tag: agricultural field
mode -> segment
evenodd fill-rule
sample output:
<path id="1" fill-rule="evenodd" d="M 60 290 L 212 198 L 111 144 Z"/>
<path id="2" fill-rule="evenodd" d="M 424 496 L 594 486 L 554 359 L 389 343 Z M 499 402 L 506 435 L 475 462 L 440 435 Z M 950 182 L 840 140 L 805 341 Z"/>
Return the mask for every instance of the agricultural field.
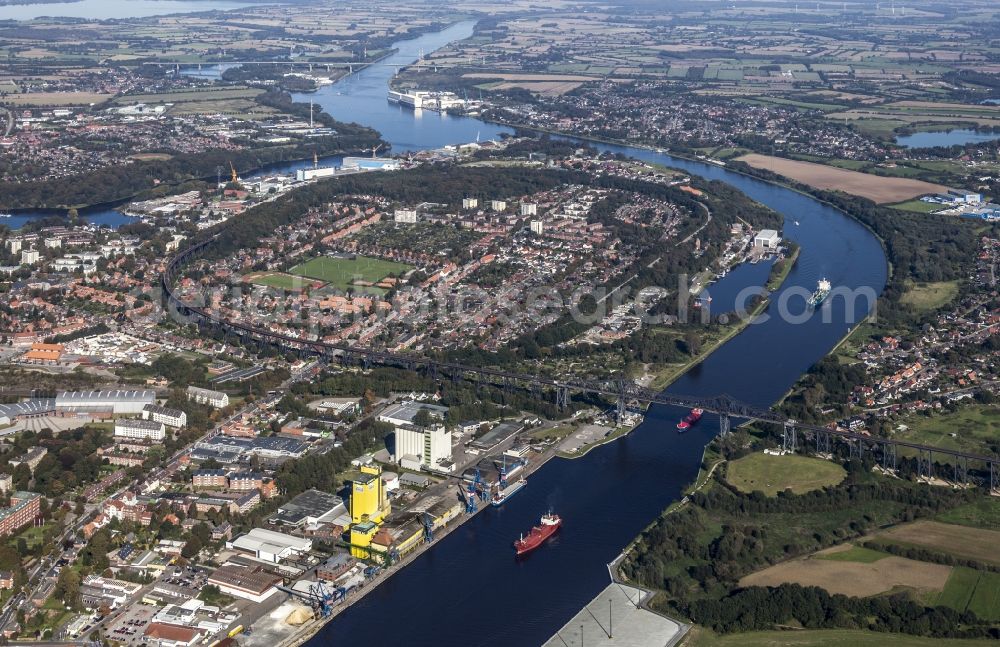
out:
<path id="1" fill-rule="evenodd" d="M 948 187 L 908 178 L 888 178 L 814 163 L 756 154 L 750 154 L 737 158 L 753 167 L 765 169 L 796 181 L 819 189 L 840 191 L 872 200 L 877 203 L 897 203 L 927 194 L 946 192 Z"/>
<path id="2" fill-rule="evenodd" d="M 973 611 L 979 618 L 993 620 L 1000 620 L 1000 574 L 989 572 L 982 572 L 964 567 L 956 567 L 942 592 L 937 598 L 937 604 L 950 607 L 960 612 Z"/>
<path id="3" fill-rule="evenodd" d="M 909 589 L 923 593 L 943 591 L 953 570 L 951 566 L 934 564 L 888 555 L 873 561 L 868 554 L 860 555 L 862 561 L 822 558 L 825 552 L 843 550 L 843 545 L 804 558 L 787 561 L 754 573 L 741 579 L 740 586 L 776 586 L 783 583 L 793 582 L 806 586 L 818 586 L 832 593 L 858 597 L 876 595 L 897 589 Z"/>
<path id="4" fill-rule="evenodd" d="M 905 211 L 920 213 L 931 213 L 939 210 L 943 208 L 943 206 L 939 204 L 925 202 L 918 200 L 910 200 L 889 206 L 894 209 Z"/>
<path id="5" fill-rule="evenodd" d="M 331 257 L 325 256 L 312 259 L 291 268 L 289 274 L 320 280 L 341 291 L 355 290 L 379 294 L 383 294 L 387 291 L 373 285 L 388 277 L 403 274 L 413 267 L 400 263 L 361 256 L 351 258 Z"/>
<path id="6" fill-rule="evenodd" d="M 991 446 L 1000 441 L 1000 411 L 996 407 L 972 404 L 964 406 L 953 412 L 929 413 L 921 413 L 909 415 L 901 419 L 894 435 L 898 439 L 938 446 L 949 449 L 959 449 L 977 453 L 992 453 Z"/>
<path id="7" fill-rule="evenodd" d="M 8 94 L 3 97 L 4 102 L 13 106 L 30 107 L 52 107 L 87 106 L 104 102 L 112 98 L 111 94 L 92 92 L 37 92 L 26 94 Z"/>
<path id="8" fill-rule="evenodd" d="M 127 95 L 117 98 L 115 102 L 119 104 L 128 105 L 141 103 L 148 104 L 214 101 L 230 99 L 244 99 L 253 98 L 261 94 L 264 90 L 242 87 L 230 87 L 226 88 L 215 88 L 200 90 L 190 90 L 152 94 L 139 94 Z"/>
<path id="9" fill-rule="evenodd" d="M 1000 530 L 1000 501 L 995 497 L 982 497 L 973 502 L 948 511 L 937 516 L 936 520 L 944 523 L 989 529 Z"/>
<path id="10" fill-rule="evenodd" d="M 836 629 L 822 630 L 784 630 L 730 634 L 721 636 L 701 628 L 695 628 L 686 643 L 687 647 L 984 647 L 989 641 L 965 639 L 949 639 L 920 637 L 901 634 L 892 634 L 855 630 Z"/>
<path id="11" fill-rule="evenodd" d="M 959 288 L 958 281 L 949 281 L 945 282 L 923 283 L 908 286 L 907 290 L 901 298 L 901 302 L 910 306 L 919 311 L 928 311 L 935 310 L 945 305 L 957 296 Z"/>
<path id="12" fill-rule="evenodd" d="M 774 496 L 781 491 L 789 491 L 798 494 L 840 483 L 846 475 L 844 468 L 837 464 L 820 459 L 797 455 L 777 456 L 760 453 L 755 453 L 728 463 L 725 480 L 742 492 L 762 491 L 769 496 Z"/>
<path id="13" fill-rule="evenodd" d="M 1000 553 L 996 550 L 1000 543 L 1000 531 L 982 529 L 930 521 L 918 521 L 913 523 L 899 526 L 879 533 L 875 536 L 879 541 L 924 548 L 962 558 L 1000 565 Z"/>

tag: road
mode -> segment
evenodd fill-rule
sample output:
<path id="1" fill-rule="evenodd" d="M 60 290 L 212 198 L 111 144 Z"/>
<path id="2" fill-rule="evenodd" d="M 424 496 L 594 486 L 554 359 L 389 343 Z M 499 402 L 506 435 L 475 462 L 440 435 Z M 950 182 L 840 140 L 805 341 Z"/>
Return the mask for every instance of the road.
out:
<path id="1" fill-rule="evenodd" d="M 5 125 L 4 138 L 10 135 L 13 129 L 14 125 L 14 118 L 12 113 L 8 109 L 4 108 L 0 108 L 4 116 L 5 121 Z"/>
<path id="2" fill-rule="evenodd" d="M 708 206 L 700 202 L 698 204 L 705 210 L 707 217 L 706 221 L 697 229 L 682 240 L 677 242 L 675 246 L 679 246 L 688 242 L 702 231 L 703 231 L 712 220 L 713 216 L 711 211 Z"/>
<path id="3" fill-rule="evenodd" d="M 20 593 L 9 600 L 0 612 L 0 631 L 6 626 L 18 608 L 30 603 L 31 599 L 38 595 L 48 579 L 56 575 L 58 557 L 48 555 L 41 558 L 36 566 L 28 575 L 27 589 L 29 594 Z M 283 391 L 287 391 L 295 382 L 308 378 L 314 368 L 318 367 L 319 361 L 312 361 L 283 382 L 274 393 L 261 400 L 247 404 L 229 417 L 224 422 L 208 431 L 191 444 L 177 451 L 165 464 L 168 465 L 177 460 L 195 444 L 218 434 L 222 426 L 238 419 L 262 404 L 278 402 Z M 69 539 L 78 535 L 98 510 L 102 508 L 105 502 L 119 496 L 135 484 L 130 482 L 95 503 L 87 505 L 83 514 L 74 522 L 72 512 L 67 516 L 67 527 L 56 543 L 62 556 L 63 545 Z M 162 467 L 149 475 L 154 478 L 164 472 Z M 66 558 L 70 561 L 76 558 L 75 550 Z"/>

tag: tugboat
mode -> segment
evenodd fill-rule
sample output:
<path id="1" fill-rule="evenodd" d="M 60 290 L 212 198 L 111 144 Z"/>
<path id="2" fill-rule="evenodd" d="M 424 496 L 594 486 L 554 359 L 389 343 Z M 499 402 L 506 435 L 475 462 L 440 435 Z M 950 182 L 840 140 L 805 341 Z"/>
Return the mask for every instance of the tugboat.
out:
<path id="1" fill-rule="evenodd" d="M 561 518 L 557 515 L 549 513 L 542 516 L 540 520 L 540 525 L 533 527 L 527 537 L 522 535 L 520 539 L 514 542 L 514 547 L 516 551 L 516 555 L 520 556 L 534 550 L 539 547 L 561 527 Z"/>
<path id="2" fill-rule="evenodd" d="M 677 429 L 679 433 L 683 433 L 688 430 L 699 421 L 703 414 L 703 409 L 694 407 L 688 415 L 677 424 Z"/>
<path id="3" fill-rule="evenodd" d="M 814 308 L 820 305 L 828 296 L 832 288 L 831 282 L 824 278 L 824 279 L 819 280 L 817 288 L 808 301 L 808 305 Z"/>

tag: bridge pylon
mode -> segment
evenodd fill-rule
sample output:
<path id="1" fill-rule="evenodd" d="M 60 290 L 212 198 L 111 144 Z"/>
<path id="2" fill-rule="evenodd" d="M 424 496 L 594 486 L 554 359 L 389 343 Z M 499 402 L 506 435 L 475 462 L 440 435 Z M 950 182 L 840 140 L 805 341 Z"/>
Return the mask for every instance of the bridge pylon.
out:
<path id="1" fill-rule="evenodd" d="M 720 436 L 725 437 L 730 433 L 730 417 L 727 412 L 723 412 L 719 414 Z"/>
<path id="2" fill-rule="evenodd" d="M 563 386 L 558 386 L 556 393 L 556 403 L 560 411 L 564 411 L 568 407 L 569 399 L 569 392 L 567 387 Z"/>
<path id="3" fill-rule="evenodd" d="M 794 420 L 789 420 L 784 423 L 783 430 L 783 450 L 786 452 L 793 453 L 797 451 L 797 431 Z"/>
<path id="4" fill-rule="evenodd" d="M 882 444 L 882 469 L 896 471 L 897 467 L 897 457 L 896 444 L 886 442 Z"/>

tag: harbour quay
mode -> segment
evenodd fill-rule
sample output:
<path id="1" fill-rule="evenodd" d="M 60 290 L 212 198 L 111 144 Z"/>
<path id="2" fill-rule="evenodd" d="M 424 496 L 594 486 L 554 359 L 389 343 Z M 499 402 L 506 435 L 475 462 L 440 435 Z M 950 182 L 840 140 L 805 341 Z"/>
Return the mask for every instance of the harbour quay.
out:
<path id="1" fill-rule="evenodd" d="M 643 603 L 653 594 L 644 590 L 613 581 L 545 643 L 543 647 L 673 647 L 686 635 L 688 627 L 643 607 Z"/>

